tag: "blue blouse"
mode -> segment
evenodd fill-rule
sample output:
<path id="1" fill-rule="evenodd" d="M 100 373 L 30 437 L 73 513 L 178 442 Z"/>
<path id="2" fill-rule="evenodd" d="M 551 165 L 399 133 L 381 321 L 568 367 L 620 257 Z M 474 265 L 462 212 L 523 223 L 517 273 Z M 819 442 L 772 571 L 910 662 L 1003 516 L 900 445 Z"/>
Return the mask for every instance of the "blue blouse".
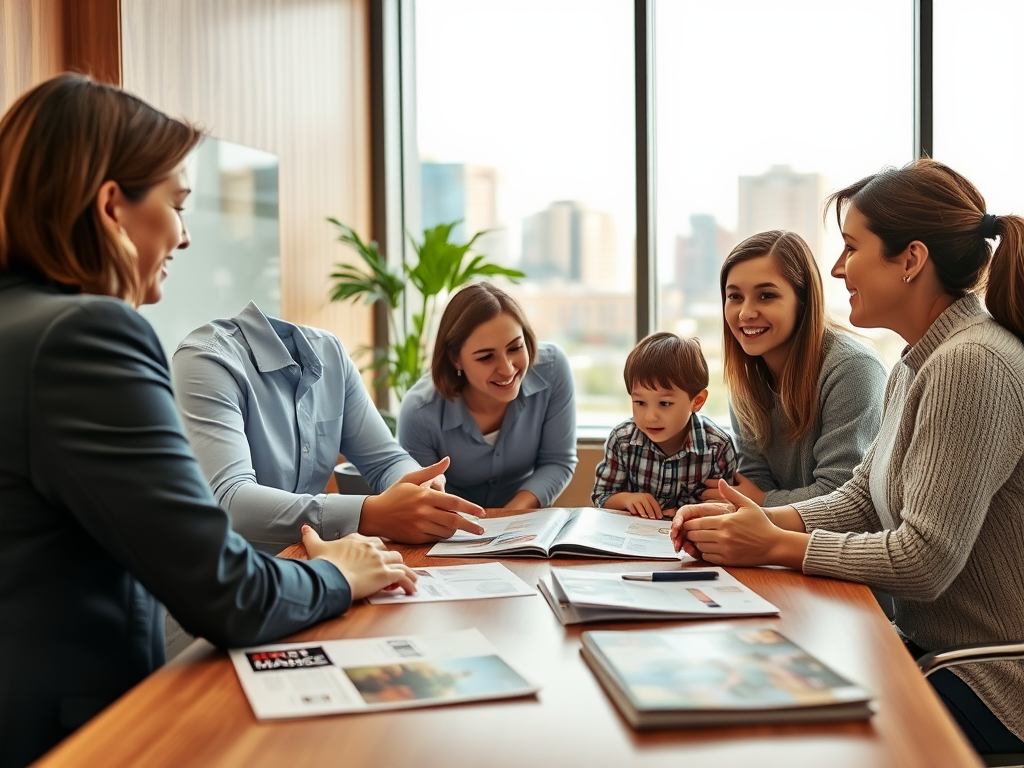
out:
<path id="1" fill-rule="evenodd" d="M 540 342 L 532 365 L 523 379 L 519 394 L 506 411 L 495 446 L 488 445 L 462 398 L 447 402 L 436 390 L 428 373 L 416 383 L 402 401 L 398 421 L 398 441 L 424 467 L 450 455 L 452 466 L 446 471 L 447 491 L 485 507 L 504 507 L 520 489 L 532 492 L 543 507 L 550 506 L 570 481 L 577 463 L 574 386 L 567 356 L 558 346 Z"/>

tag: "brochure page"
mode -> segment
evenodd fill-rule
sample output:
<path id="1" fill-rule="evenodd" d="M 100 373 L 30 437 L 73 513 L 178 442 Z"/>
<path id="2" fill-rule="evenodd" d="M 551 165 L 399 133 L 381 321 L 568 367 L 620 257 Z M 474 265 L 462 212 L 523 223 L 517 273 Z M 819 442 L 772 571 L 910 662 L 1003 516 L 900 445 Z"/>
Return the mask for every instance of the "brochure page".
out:
<path id="1" fill-rule="evenodd" d="M 568 518 L 569 509 L 546 509 L 508 517 L 478 519 L 475 521 L 485 529 L 483 534 L 470 534 L 460 530 L 453 537 L 435 544 L 426 554 L 433 556 L 466 557 L 479 556 L 497 553 L 522 552 L 546 556 L 549 548 Z"/>
<path id="2" fill-rule="evenodd" d="M 382 591 L 368 598 L 368 603 L 381 605 L 482 599 L 517 596 L 536 595 L 536 590 L 503 565 L 496 562 L 474 564 L 419 568 L 413 569 L 419 578 L 416 584 L 417 592 L 409 596 L 402 590 Z"/>
<path id="3" fill-rule="evenodd" d="M 676 553 L 669 536 L 671 521 L 651 520 L 629 515 L 622 515 L 595 508 L 579 508 L 571 510 L 571 518 L 558 537 L 554 549 L 560 552 L 576 554 L 587 554 L 598 552 L 632 558 L 678 560 L 693 561 L 689 555 Z"/>

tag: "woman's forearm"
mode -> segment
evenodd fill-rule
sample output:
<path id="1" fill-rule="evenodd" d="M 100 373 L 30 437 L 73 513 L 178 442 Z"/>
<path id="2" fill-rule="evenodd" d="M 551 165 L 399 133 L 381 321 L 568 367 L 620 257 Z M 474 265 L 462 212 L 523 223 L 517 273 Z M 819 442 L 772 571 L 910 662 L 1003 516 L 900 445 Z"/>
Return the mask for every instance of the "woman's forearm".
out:
<path id="1" fill-rule="evenodd" d="M 803 520 L 796 509 L 792 506 L 767 508 L 764 510 L 770 521 L 776 526 L 784 530 L 801 533 L 805 533 L 806 529 Z"/>
<path id="2" fill-rule="evenodd" d="M 769 564 L 781 565 L 801 572 L 807 548 L 811 536 L 805 533 L 786 530 L 778 533 L 769 553 Z"/>

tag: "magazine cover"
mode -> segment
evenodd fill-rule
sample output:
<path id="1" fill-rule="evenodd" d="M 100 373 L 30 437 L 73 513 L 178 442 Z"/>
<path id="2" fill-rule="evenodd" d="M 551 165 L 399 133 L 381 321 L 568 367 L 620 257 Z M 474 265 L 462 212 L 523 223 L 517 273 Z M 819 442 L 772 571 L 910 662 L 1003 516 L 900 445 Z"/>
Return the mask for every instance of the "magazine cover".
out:
<path id="1" fill-rule="evenodd" d="M 229 651 L 242 687 L 258 720 L 263 720 L 408 708 L 531 695 L 540 690 L 512 668 L 477 629 L 471 629 L 448 633 L 271 645 Z"/>

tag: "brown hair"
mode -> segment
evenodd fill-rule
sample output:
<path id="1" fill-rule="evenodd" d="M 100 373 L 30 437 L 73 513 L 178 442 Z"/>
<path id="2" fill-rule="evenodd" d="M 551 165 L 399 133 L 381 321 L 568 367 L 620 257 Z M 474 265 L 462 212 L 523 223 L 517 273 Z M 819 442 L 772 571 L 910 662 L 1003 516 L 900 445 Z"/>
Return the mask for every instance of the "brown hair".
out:
<path id="1" fill-rule="evenodd" d="M 884 257 L 893 257 L 903 252 L 915 239 L 926 246 L 942 287 L 950 296 L 959 297 L 987 281 L 985 304 L 995 320 L 1019 337 L 1024 337 L 1024 219 L 1015 215 L 995 216 L 989 231 L 983 226 L 986 213 L 985 199 L 970 181 L 944 164 L 930 159 L 919 159 L 899 169 L 889 168 L 859 181 L 831 195 L 825 202 L 825 211 L 834 204 L 840 226 L 844 210 L 852 204 L 865 217 L 868 229 L 882 240 Z M 1000 237 L 994 252 L 986 237 Z"/>
<path id="2" fill-rule="evenodd" d="M 115 87 L 96 82 L 83 75 L 65 73 L 44 82 L 19 97 L 0 122 L 0 270 L 29 269 L 48 280 L 88 293 L 115 296 L 138 305 L 142 299 L 135 249 L 102 224 L 94 203 L 101 184 L 114 180 L 128 199 L 139 203 L 151 187 L 165 180 L 201 140 L 203 132 L 191 124 L 170 118 L 139 99 Z"/>
<path id="3" fill-rule="evenodd" d="M 477 327 L 501 314 L 510 315 L 521 327 L 531 367 L 535 361 L 536 349 L 536 337 L 519 304 L 504 291 L 486 282 L 477 282 L 464 287 L 451 297 L 442 315 L 434 347 L 431 368 L 433 382 L 438 392 L 448 400 L 454 400 L 465 386 L 466 379 L 457 375 L 457 369 L 454 363 L 466 341 Z"/>
<path id="4" fill-rule="evenodd" d="M 827 318 L 820 272 L 808 244 L 797 234 L 779 229 L 753 235 L 740 243 L 730 252 L 721 269 L 720 284 L 724 315 L 728 274 L 734 265 L 765 256 L 772 258 L 784 278 L 795 291 L 800 307 L 791 340 L 790 353 L 776 382 L 762 357 L 747 356 L 726 322 L 724 330 L 724 368 L 732 407 L 739 423 L 761 449 L 771 437 L 770 414 L 776 392 L 789 426 L 785 436 L 790 441 L 800 440 L 808 434 L 818 417 L 820 396 L 818 386 L 826 335 L 839 327 Z"/>
<path id="5" fill-rule="evenodd" d="M 709 378 L 708 367 L 697 338 L 685 339 L 671 333 L 659 332 L 647 336 L 638 343 L 627 357 L 623 373 L 624 381 L 628 392 L 638 385 L 652 389 L 676 387 L 692 398 L 708 387 Z"/>

